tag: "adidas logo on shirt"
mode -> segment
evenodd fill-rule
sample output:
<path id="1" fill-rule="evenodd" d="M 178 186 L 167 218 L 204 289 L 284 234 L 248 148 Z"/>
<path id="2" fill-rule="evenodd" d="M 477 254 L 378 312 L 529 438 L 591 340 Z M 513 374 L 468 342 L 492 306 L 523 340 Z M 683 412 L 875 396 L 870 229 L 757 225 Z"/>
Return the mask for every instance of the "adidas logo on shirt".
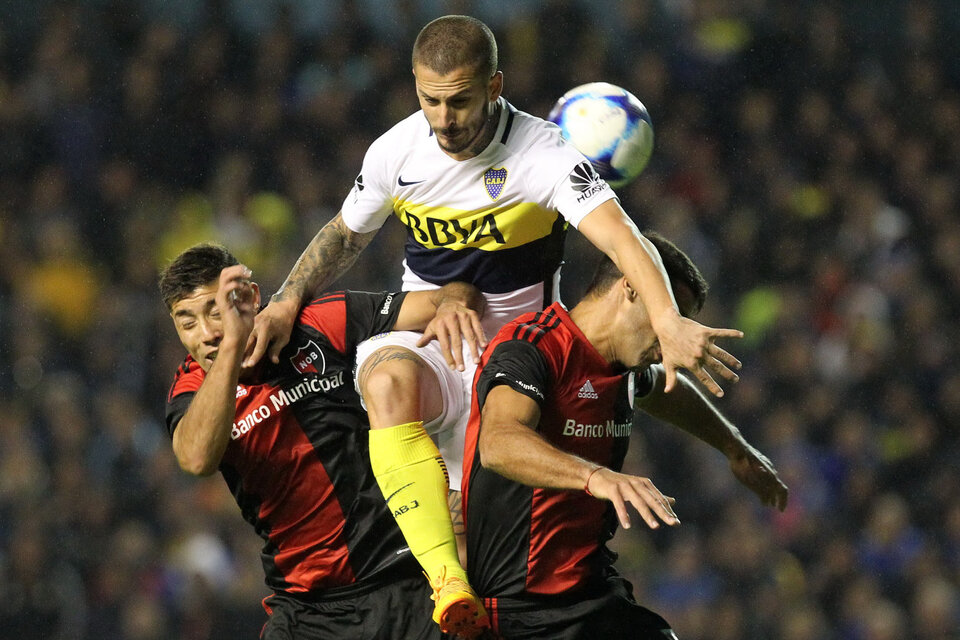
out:
<path id="1" fill-rule="evenodd" d="M 580 389 L 578 393 L 578 398 L 597 399 L 598 395 L 594 389 L 590 380 L 588 379 Z"/>

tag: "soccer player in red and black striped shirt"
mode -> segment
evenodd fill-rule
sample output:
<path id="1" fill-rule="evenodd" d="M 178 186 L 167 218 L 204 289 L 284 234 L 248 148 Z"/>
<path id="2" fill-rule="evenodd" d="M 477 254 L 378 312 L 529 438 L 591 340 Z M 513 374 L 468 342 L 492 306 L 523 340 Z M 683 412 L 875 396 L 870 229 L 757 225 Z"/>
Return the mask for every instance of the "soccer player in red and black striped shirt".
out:
<path id="1" fill-rule="evenodd" d="M 442 311 L 459 311 L 482 301 L 474 287 L 458 283 L 430 292 L 376 294 L 350 291 L 329 293 L 302 308 L 290 341 L 276 363 L 266 360 L 253 370 L 241 370 L 242 355 L 260 303 L 258 286 L 250 281 L 250 271 L 220 246 L 199 244 L 178 256 L 162 273 L 159 286 L 180 338 L 190 354 L 178 370 L 168 396 L 166 420 L 178 462 L 185 471 L 204 476 L 220 470 L 245 517 L 265 542 L 261 553 L 267 584 L 275 593 L 263 602 L 270 615 L 260 638 L 441 638 L 439 628 L 432 622 L 428 586 L 387 506 L 370 466 L 366 417 L 354 388 L 352 370 L 357 342 L 389 329 L 442 331 Z"/>
<path id="2" fill-rule="evenodd" d="M 680 524 L 672 508 L 673 499 L 663 495 L 649 479 L 619 473 L 628 447 L 634 409 L 639 407 L 692 433 L 728 455 L 733 473 L 766 503 L 784 509 L 788 493 L 770 462 L 747 442 L 686 378 L 679 378 L 679 386 L 665 395 L 659 345 L 640 297 L 609 259 L 605 258 L 583 300 L 569 312 L 557 303 L 540 312 L 523 315 L 503 328 L 485 350 L 477 374 L 464 458 L 463 503 L 467 541 L 467 565 L 470 582 L 483 598 L 493 626 L 506 640 L 526 638 L 576 639 L 677 638 L 663 618 L 634 602 L 631 585 L 614 571 L 612 554 L 605 546 L 619 524 L 630 527 L 627 502 L 636 509 L 651 528 Z M 681 311 L 688 316 L 700 311 L 707 285 L 688 257 L 659 235 L 647 235 L 661 254 Z M 710 356 L 732 370 L 740 364 L 721 348 L 713 344 Z"/>

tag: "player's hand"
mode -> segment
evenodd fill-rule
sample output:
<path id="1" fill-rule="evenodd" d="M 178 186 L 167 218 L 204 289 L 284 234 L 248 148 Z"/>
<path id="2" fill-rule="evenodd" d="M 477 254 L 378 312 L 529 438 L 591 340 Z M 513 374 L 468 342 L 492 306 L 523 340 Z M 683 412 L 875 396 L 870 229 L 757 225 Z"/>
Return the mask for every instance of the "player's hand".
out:
<path id="1" fill-rule="evenodd" d="M 249 353 L 242 365 L 247 368 L 255 366 L 266 353 L 274 364 L 279 363 L 279 355 L 282 349 L 289 341 L 299 308 L 299 304 L 292 300 L 272 301 L 255 317 L 253 329 L 248 340 L 245 353 Z"/>
<path id="2" fill-rule="evenodd" d="M 729 457 L 730 468 L 733 473 L 742 484 L 754 492 L 765 506 L 772 506 L 782 511 L 786 508 L 788 497 L 788 488 L 780 479 L 776 470 L 768 458 L 748 443 L 742 449 Z"/>
<path id="3" fill-rule="evenodd" d="M 435 338 L 439 343 L 443 355 L 449 367 L 462 371 L 466 369 L 463 360 L 462 342 L 466 340 L 475 364 L 480 362 L 480 354 L 487 343 L 478 313 L 458 302 L 444 302 L 437 307 L 436 314 L 426 327 L 421 338 L 417 341 L 417 346 L 423 347 Z"/>
<path id="4" fill-rule="evenodd" d="M 650 479 L 616 472 L 602 466 L 588 478 L 586 489 L 596 498 L 612 501 L 622 528 L 628 529 L 632 526 L 626 504 L 630 502 L 652 530 L 660 527 L 657 517 L 670 526 L 680 525 L 679 521 L 671 506 L 675 502 L 674 498 L 662 494 L 654 485 Z"/>
<path id="5" fill-rule="evenodd" d="M 220 274 L 215 302 L 220 313 L 224 338 L 229 338 L 241 344 L 246 342 L 254 324 L 254 318 L 256 314 L 256 292 L 250 280 L 252 273 L 249 268 L 241 264 L 223 269 Z"/>
<path id="6" fill-rule="evenodd" d="M 730 382 L 737 382 L 740 376 L 733 370 L 739 370 L 742 366 L 739 360 L 715 343 L 718 338 L 743 338 L 743 332 L 733 329 L 715 329 L 703 325 L 673 312 L 654 327 L 659 339 L 663 365 L 666 373 L 665 392 L 669 392 L 675 387 L 678 368 L 688 369 L 715 396 L 722 397 L 724 392 L 712 376 L 718 376 Z"/>

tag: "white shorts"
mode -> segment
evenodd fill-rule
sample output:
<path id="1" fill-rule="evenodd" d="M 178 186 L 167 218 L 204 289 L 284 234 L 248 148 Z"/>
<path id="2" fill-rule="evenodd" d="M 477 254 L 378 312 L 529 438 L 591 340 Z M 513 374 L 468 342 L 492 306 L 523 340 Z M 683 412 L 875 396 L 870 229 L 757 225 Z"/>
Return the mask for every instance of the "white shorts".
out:
<path id="1" fill-rule="evenodd" d="M 443 357 L 438 340 L 433 340 L 424 347 L 418 347 L 417 343 L 422 334 L 408 331 L 395 331 L 377 335 L 359 343 L 356 353 L 356 372 L 376 350 L 386 346 L 397 346 L 406 348 L 417 354 L 430 368 L 436 376 L 441 392 L 443 408 L 440 416 L 423 426 L 437 445 L 448 471 L 451 490 L 460 490 L 466 426 L 469 418 L 474 375 L 476 368 L 468 344 L 463 344 L 463 361 L 466 369 L 462 372 L 450 368 Z M 354 375 L 356 390 L 363 404 L 363 398 Z"/>

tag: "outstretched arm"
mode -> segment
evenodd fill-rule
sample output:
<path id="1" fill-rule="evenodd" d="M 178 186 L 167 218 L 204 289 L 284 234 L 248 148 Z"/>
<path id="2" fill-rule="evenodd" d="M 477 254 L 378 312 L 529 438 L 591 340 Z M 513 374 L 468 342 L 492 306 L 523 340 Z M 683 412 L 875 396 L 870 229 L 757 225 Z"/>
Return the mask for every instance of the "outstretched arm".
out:
<path id="1" fill-rule="evenodd" d="M 451 282 L 437 289 L 414 291 L 406 293 L 393 330 L 425 331 L 438 314 L 457 309 L 468 311 L 479 318 L 485 311 L 486 301 L 482 293 L 473 285 L 462 282 Z"/>
<path id="2" fill-rule="evenodd" d="M 773 506 L 783 511 L 787 505 L 788 489 L 780 479 L 770 460 L 747 442 L 740 432 L 696 387 L 693 382 L 681 375 L 678 379 L 677 389 L 668 396 L 663 391 L 663 376 L 658 376 L 657 385 L 649 395 L 639 401 L 639 407 L 654 416 L 681 428 L 715 448 L 727 457 L 732 471 L 740 482 L 757 494 L 764 505 Z"/>
<path id="3" fill-rule="evenodd" d="M 250 272 L 244 265 L 236 265 L 222 270 L 215 300 L 221 317 L 223 336 L 218 348 L 216 357 L 185 413 L 173 432 L 173 450 L 182 470 L 195 475 L 210 475 L 217 470 L 229 440 L 236 409 L 236 392 L 244 345 L 253 324 L 256 307 L 254 286 L 249 282 Z"/>
<path id="4" fill-rule="evenodd" d="M 499 385 L 490 390 L 483 408 L 478 446 L 482 465 L 511 480 L 535 487 L 574 490 L 588 490 L 593 497 L 612 501 L 623 528 L 630 528 L 630 520 L 626 505 L 629 501 L 651 528 L 659 528 L 658 518 L 668 525 L 678 525 L 679 521 L 671 508 L 672 498 L 663 495 L 649 479 L 616 472 L 556 448 L 536 432 L 541 410 L 535 401 L 505 385 Z"/>
<path id="5" fill-rule="evenodd" d="M 462 282 L 451 282 L 436 290 L 409 292 L 404 300 L 395 328 L 399 330 L 423 331 L 423 335 L 417 345 L 423 347 L 433 339 L 437 339 L 448 366 L 463 371 L 462 340 L 467 340 L 475 363 L 479 363 L 479 355 L 488 343 L 480 322 L 486 307 L 486 301 L 482 293 L 475 286 Z"/>
<path id="6" fill-rule="evenodd" d="M 731 329 L 716 329 L 704 326 L 679 314 L 657 249 L 639 231 L 616 200 L 610 199 L 601 204 L 582 220 L 578 228 L 595 246 L 610 257 L 641 297 L 660 342 L 666 375 L 666 391 L 672 391 L 676 382 L 676 371 L 684 367 L 697 377 L 714 395 L 723 396 L 723 391 L 711 375 L 718 375 L 732 383 L 739 379 L 731 369 L 739 368 L 739 361 L 714 343 L 720 337 L 742 337 L 742 332 Z"/>
<path id="7" fill-rule="evenodd" d="M 339 214 L 322 227 L 301 255 L 279 290 L 272 297 L 267 307 L 256 316 L 254 327 L 246 346 L 250 354 L 243 362 L 243 366 L 252 368 L 266 353 L 274 363 L 279 362 L 279 353 L 288 341 L 300 307 L 330 284 L 353 264 L 360 253 L 371 241 L 376 232 L 356 233 L 349 228 Z"/>

